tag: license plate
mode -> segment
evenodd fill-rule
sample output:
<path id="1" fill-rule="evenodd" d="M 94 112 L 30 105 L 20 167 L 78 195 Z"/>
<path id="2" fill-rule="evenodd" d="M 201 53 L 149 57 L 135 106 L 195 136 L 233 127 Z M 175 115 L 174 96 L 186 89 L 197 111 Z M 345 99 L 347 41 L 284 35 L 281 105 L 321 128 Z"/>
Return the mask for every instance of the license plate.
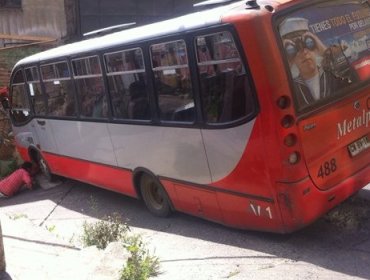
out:
<path id="1" fill-rule="evenodd" d="M 361 138 L 354 142 L 349 145 L 348 144 L 348 149 L 352 157 L 357 155 L 367 149 L 370 148 L 370 141 L 368 136 L 365 136 Z"/>

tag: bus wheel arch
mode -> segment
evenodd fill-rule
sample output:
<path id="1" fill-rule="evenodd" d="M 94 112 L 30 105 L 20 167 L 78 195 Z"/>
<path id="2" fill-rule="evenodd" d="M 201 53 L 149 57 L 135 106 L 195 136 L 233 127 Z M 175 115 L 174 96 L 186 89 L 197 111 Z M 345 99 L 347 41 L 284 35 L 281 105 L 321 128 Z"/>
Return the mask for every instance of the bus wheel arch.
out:
<path id="1" fill-rule="evenodd" d="M 165 189 L 159 180 L 158 177 L 148 170 L 143 168 L 138 168 L 134 170 L 133 181 L 137 193 L 139 198 L 143 200 L 148 210 L 154 215 L 160 217 L 168 217 L 172 213 L 174 208 L 170 199 Z"/>
<path id="2" fill-rule="evenodd" d="M 55 181 L 56 177 L 51 171 L 47 162 L 44 158 L 39 150 L 33 147 L 30 147 L 28 152 L 29 154 L 30 159 L 37 164 L 41 172 L 46 178 L 49 182 Z"/>
<path id="3" fill-rule="evenodd" d="M 28 149 L 28 154 L 31 161 L 38 164 L 39 151 L 36 147 L 30 146 Z"/>

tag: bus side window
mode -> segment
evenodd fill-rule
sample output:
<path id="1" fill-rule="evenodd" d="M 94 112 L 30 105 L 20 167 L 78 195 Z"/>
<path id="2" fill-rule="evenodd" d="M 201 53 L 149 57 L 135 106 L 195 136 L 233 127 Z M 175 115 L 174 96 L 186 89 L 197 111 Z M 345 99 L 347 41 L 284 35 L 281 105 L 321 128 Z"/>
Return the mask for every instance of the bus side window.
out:
<path id="1" fill-rule="evenodd" d="M 72 60 L 73 70 L 74 75 L 77 86 L 77 91 L 81 102 L 81 106 L 80 111 L 82 117 L 93 118 L 108 118 L 108 107 L 107 98 L 105 92 L 105 88 L 103 80 L 102 73 L 98 56 L 89 56 L 91 57 L 86 57 Z"/>
<path id="2" fill-rule="evenodd" d="M 76 116 L 76 105 L 72 83 L 67 62 L 59 62 L 57 63 L 49 64 L 41 66 L 42 79 L 45 87 L 45 92 L 47 96 L 48 104 L 48 112 L 49 116 L 64 117 Z"/>
<path id="3" fill-rule="evenodd" d="M 15 124 L 20 124 L 28 121 L 31 115 L 30 112 L 30 108 L 28 100 L 27 93 L 25 86 L 22 70 L 18 70 L 13 77 L 11 82 L 10 101 L 10 108 L 11 106 L 10 114 Z"/>
<path id="4" fill-rule="evenodd" d="M 32 66 L 34 67 L 26 68 L 25 71 L 27 84 L 33 109 L 36 115 L 44 116 L 46 113 L 46 108 L 45 99 L 41 89 L 41 87 L 38 70 L 36 66 Z"/>
<path id="5" fill-rule="evenodd" d="M 131 49 L 117 52 L 104 54 L 105 63 L 108 80 L 108 84 L 110 95 L 112 99 L 113 115 L 115 118 L 132 120 L 149 120 L 151 116 L 147 88 L 143 54 L 140 48 Z"/>
<path id="6" fill-rule="evenodd" d="M 160 112 L 160 118 L 162 121 L 193 122 L 195 118 L 194 101 L 189 69 L 186 45 L 184 40 L 177 40 L 177 41 L 155 44 L 150 47 L 152 62 L 152 68 L 155 78 L 155 90 L 157 95 L 158 105 Z"/>
<path id="7" fill-rule="evenodd" d="M 201 95 L 204 117 L 207 123 L 224 123 L 237 120 L 247 116 L 252 111 L 252 104 L 248 102 L 251 90 L 245 70 L 233 38 L 230 32 L 225 31 L 207 35 L 197 36 L 195 39 L 195 45 L 197 52 L 197 61 L 201 87 Z"/>

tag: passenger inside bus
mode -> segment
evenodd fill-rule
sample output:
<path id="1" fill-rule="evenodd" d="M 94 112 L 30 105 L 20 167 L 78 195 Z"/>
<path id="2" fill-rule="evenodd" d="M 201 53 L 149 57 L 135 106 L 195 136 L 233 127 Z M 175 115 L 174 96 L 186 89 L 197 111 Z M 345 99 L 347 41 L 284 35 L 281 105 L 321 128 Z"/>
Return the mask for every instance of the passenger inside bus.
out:
<path id="1" fill-rule="evenodd" d="M 326 47 L 317 36 L 310 32 L 308 28 L 309 24 L 307 19 L 294 17 L 284 20 L 280 26 L 280 34 L 283 39 L 283 43 L 286 55 L 290 64 L 294 82 L 296 98 L 298 105 L 301 109 L 310 105 L 317 101 L 329 97 L 334 94 L 340 89 L 349 85 L 355 78 L 353 74 L 348 77 L 340 77 L 336 75 L 337 71 L 331 67 L 335 64 L 333 53 L 334 46 Z M 323 61 L 318 65 L 319 57 Z M 344 66 L 348 69 L 350 66 L 348 64 Z M 350 70 L 346 71 L 341 72 L 351 72 Z"/>
<path id="2" fill-rule="evenodd" d="M 131 84 L 129 88 L 130 96 L 130 100 L 128 103 L 128 115 L 129 119 L 134 119 L 145 120 L 149 119 L 150 115 L 149 105 L 147 96 L 146 91 L 146 87 L 145 82 L 141 81 L 136 81 L 132 83 Z"/>
<path id="3" fill-rule="evenodd" d="M 160 119 L 166 121 L 177 121 L 190 122 L 194 120 L 195 116 L 193 94 L 186 50 L 186 43 L 182 40 L 153 45 L 151 49 L 152 55 L 152 64 L 155 77 L 155 88 L 158 95 L 158 105 L 160 112 Z"/>

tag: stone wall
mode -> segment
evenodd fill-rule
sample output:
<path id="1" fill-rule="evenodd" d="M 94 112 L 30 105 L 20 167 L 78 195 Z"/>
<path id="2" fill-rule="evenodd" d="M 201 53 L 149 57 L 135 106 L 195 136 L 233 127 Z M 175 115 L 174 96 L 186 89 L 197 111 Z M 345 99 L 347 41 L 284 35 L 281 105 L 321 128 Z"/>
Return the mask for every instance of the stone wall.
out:
<path id="1" fill-rule="evenodd" d="M 65 37 L 67 35 L 66 24 L 66 18 L 64 8 L 64 0 L 22 0 L 22 8 L 16 8 L 0 9 L 0 34 L 25 35 L 50 37 L 57 39 Z M 0 42 L 0 45 L 2 43 L 8 46 L 12 44 L 12 41 Z"/>
<path id="2" fill-rule="evenodd" d="M 10 75 L 10 69 L 9 69 L 7 64 L 2 56 L 0 56 L 0 87 L 3 87 L 8 86 L 8 83 Z"/>
<path id="3" fill-rule="evenodd" d="M 11 71 L 16 62 L 25 57 L 32 54 L 57 46 L 57 42 L 53 42 L 53 43 L 25 46 L 17 48 L 7 49 L 0 49 L 0 87 L 7 86 L 9 85 L 9 82 Z"/>

